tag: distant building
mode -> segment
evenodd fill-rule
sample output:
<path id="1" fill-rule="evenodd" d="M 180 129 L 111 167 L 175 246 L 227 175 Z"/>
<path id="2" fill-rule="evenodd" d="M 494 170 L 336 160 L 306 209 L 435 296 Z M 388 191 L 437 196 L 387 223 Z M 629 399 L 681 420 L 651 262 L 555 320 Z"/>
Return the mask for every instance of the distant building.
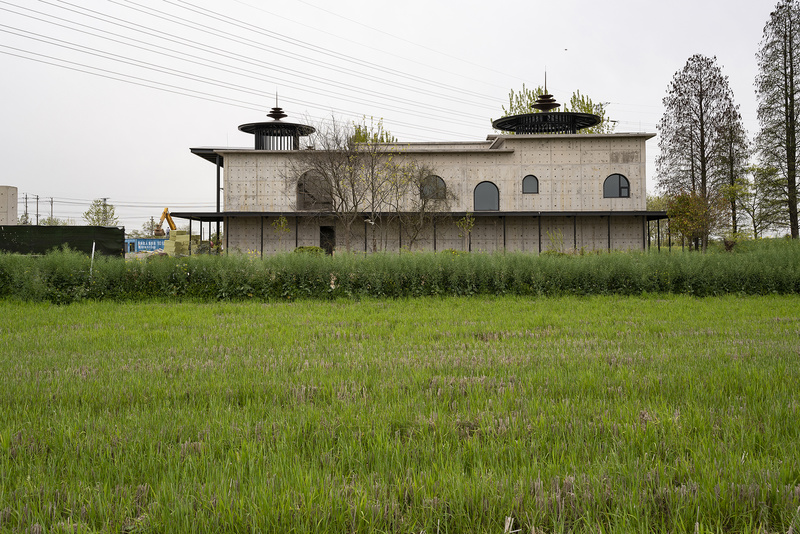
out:
<path id="1" fill-rule="evenodd" d="M 18 193 L 18 189 L 13 186 L 0 186 L 0 225 L 18 225 L 18 207 L 17 203 Z"/>
<path id="2" fill-rule="evenodd" d="M 163 251 L 165 240 L 164 238 L 125 238 L 125 252 L 128 253 Z"/>
<path id="3" fill-rule="evenodd" d="M 646 211 L 646 142 L 654 133 L 576 134 L 578 130 L 598 123 L 600 119 L 592 114 L 543 112 L 500 118 L 493 126 L 510 134 L 489 135 L 485 141 L 467 142 L 396 143 L 398 158 L 410 158 L 433 169 L 432 180 L 454 194 L 446 215 L 434 220 L 415 242 L 414 250 L 469 249 L 475 251 L 523 251 L 537 253 L 550 250 L 642 250 L 648 246 L 648 221 L 666 218 L 665 212 Z M 312 127 L 280 121 L 285 115 L 276 107 L 270 115 L 275 121 L 242 125 L 240 130 L 255 134 L 254 149 L 194 148 L 190 151 L 216 165 L 218 186 L 224 190 L 224 208 L 217 213 L 197 212 L 173 213 L 173 216 L 201 222 L 223 221 L 227 249 L 269 254 L 312 245 L 343 250 L 344 229 L 325 209 L 325 202 L 308 202 L 308 192 L 301 182 L 296 189 L 286 188 L 285 173 L 301 155 L 299 138 L 315 131 Z M 367 213 L 362 214 L 363 223 L 351 226 L 351 251 L 371 251 L 373 226 Z M 408 241 L 401 221 L 397 220 L 385 235 L 391 236 L 382 250 L 400 250 Z M 468 214 L 474 217 L 474 226 L 467 239 L 455 223 Z M 284 216 L 286 232 L 276 232 L 273 223 Z"/>

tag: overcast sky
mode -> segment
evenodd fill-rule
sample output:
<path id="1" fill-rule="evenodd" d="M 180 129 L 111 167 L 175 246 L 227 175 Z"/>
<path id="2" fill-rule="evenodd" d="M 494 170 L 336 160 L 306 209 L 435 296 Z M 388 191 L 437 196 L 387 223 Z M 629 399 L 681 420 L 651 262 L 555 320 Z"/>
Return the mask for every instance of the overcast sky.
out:
<path id="1" fill-rule="evenodd" d="M 0 0 L 0 70 L 2 77 L 0 136 L 4 154 L 0 184 L 19 188 L 21 215 L 27 193 L 29 214 L 35 218 L 35 195 L 39 196 L 39 217 L 53 215 L 83 224 L 81 216 L 93 198 L 105 197 L 115 206 L 122 225 L 134 230 L 167 207 L 174 211 L 215 209 L 215 166 L 188 152 L 190 147 L 252 147 L 252 136 L 237 131 L 238 124 L 265 120 L 277 92 L 288 121 L 317 122 L 333 116 L 346 121 L 382 117 L 387 128 L 401 141 L 483 140 L 491 132 L 490 119 L 500 117 L 510 89 L 541 85 L 547 70 L 548 89 L 562 103 L 577 89 L 599 102 L 606 102 L 617 132 L 656 132 L 668 83 L 693 53 L 714 56 L 727 76 L 751 137 L 758 127 L 753 83 L 757 69 L 755 54 L 774 1 L 752 0 L 651 0 L 462 1 L 286 0 L 280 2 L 247 0 Z M 658 138 L 648 141 L 648 189 L 653 189 Z"/>

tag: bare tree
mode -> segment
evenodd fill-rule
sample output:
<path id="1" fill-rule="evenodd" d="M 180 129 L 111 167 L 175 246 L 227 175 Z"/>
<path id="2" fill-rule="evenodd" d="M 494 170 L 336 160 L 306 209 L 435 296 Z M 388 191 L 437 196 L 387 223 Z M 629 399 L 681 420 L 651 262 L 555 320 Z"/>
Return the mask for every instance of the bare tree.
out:
<path id="1" fill-rule="evenodd" d="M 658 126 L 660 154 L 656 161 L 659 186 L 671 197 L 690 193 L 693 201 L 681 205 L 702 211 L 692 216 L 695 221 L 705 219 L 705 223 L 694 225 L 702 231 L 692 232 L 696 247 L 706 250 L 709 234 L 717 230 L 717 207 L 728 172 L 738 173 L 740 165 L 739 150 L 746 141 L 742 139 L 741 119 L 726 77 L 722 73 L 714 58 L 694 54 L 682 69 L 676 73 L 668 87 L 667 95 L 663 100 L 665 112 Z M 725 158 L 732 148 L 737 153 L 737 158 Z"/>
<path id="2" fill-rule="evenodd" d="M 290 191 L 296 192 L 296 209 L 314 211 L 321 217 L 333 217 L 344 230 L 345 247 L 349 253 L 351 246 L 351 236 L 353 224 L 358 220 L 365 205 L 366 192 L 360 170 L 360 156 L 357 145 L 353 139 L 353 128 L 339 121 L 333 120 L 319 126 L 310 139 L 311 147 L 290 160 L 290 168 L 285 180 Z"/>
<path id="3" fill-rule="evenodd" d="M 362 173 L 366 192 L 365 203 L 365 219 L 371 229 L 371 249 L 374 253 L 386 247 L 389 229 L 397 217 L 397 198 L 402 197 L 407 187 L 407 180 L 402 149 L 395 144 L 396 140 L 384 127 L 382 121 L 375 121 L 371 119 L 368 125 L 365 119 L 361 124 L 354 124 L 354 139 L 357 144 L 360 156 Z"/>
<path id="4" fill-rule="evenodd" d="M 420 240 L 426 230 L 433 228 L 437 220 L 444 220 L 450 217 L 449 213 L 453 203 L 457 200 L 455 195 L 442 178 L 437 175 L 434 168 L 412 161 L 403 169 L 407 177 L 404 182 L 407 186 L 404 192 L 405 200 L 397 211 L 400 215 L 400 221 L 408 241 L 408 248 L 413 249 L 414 245 Z"/>
<path id="5" fill-rule="evenodd" d="M 800 123 L 798 100 L 800 87 L 800 8 L 795 0 L 780 0 L 766 25 L 758 54 L 759 72 L 755 83 L 758 102 L 758 118 L 761 127 L 755 142 L 763 165 L 776 168 L 785 182 L 785 195 L 783 199 L 788 215 L 789 229 L 793 239 L 799 238 L 798 217 L 797 174 L 798 159 L 797 134 Z"/>
<path id="6" fill-rule="evenodd" d="M 384 128 L 381 121 L 358 124 L 349 124 L 334 120 L 318 128 L 311 140 L 313 149 L 303 151 L 291 161 L 286 180 L 289 190 L 297 193 L 297 209 L 317 212 L 319 217 L 333 217 L 343 230 L 346 251 L 350 252 L 354 225 L 363 220 L 372 227 L 372 251 L 378 251 L 388 243 L 387 230 L 399 219 L 403 225 L 411 217 L 404 213 L 408 210 L 418 215 L 420 210 L 427 212 L 428 206 L 438 206 L 439 199 L 419 200 L 419 175 L 423 168 L 413 160 Z M 414 234 L 412 242 L 418 237 L 419 231 Z"/>

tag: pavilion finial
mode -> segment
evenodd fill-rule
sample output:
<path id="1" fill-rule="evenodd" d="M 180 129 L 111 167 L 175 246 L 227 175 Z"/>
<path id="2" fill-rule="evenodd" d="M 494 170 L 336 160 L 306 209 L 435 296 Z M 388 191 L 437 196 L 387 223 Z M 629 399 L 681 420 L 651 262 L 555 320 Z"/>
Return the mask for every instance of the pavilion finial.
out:
<path id="1" fill-rule="evenodd" d="M 279 106 L 278 103 L 278 92 L 276 88 L 275 97 L 275 107 L 266 115 L 276 121 L 280 121 L 280 119 L 287 117 L 287 116 Z"/>
<path id="2" fill-rule="evenodd" d="M 545 68 L 544 93 L 538 96 L 535 102 L 530 106 L 537 110 L 546 112 L 560 107 L 560 104 L 557 103 L 553 96 L 548 92 L 547 87 L 547 73 Z"/>

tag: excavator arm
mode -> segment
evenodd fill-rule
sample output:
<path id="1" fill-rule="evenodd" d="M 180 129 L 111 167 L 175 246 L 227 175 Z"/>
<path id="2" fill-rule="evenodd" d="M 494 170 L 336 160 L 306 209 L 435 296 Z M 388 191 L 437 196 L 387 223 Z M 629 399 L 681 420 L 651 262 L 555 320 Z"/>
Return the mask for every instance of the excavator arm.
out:
<path id="1" fill-rule="evenodd" d="M 166 232 L 162 229 L 164 221 L 166 220 L 169 226 L 170 230 L 176 230 L 176 226 L 169 212 L 168 208 L 164 208 L 160 219 L 158 225 L 154 231 L 154 236 L 164 236 Z"/>

